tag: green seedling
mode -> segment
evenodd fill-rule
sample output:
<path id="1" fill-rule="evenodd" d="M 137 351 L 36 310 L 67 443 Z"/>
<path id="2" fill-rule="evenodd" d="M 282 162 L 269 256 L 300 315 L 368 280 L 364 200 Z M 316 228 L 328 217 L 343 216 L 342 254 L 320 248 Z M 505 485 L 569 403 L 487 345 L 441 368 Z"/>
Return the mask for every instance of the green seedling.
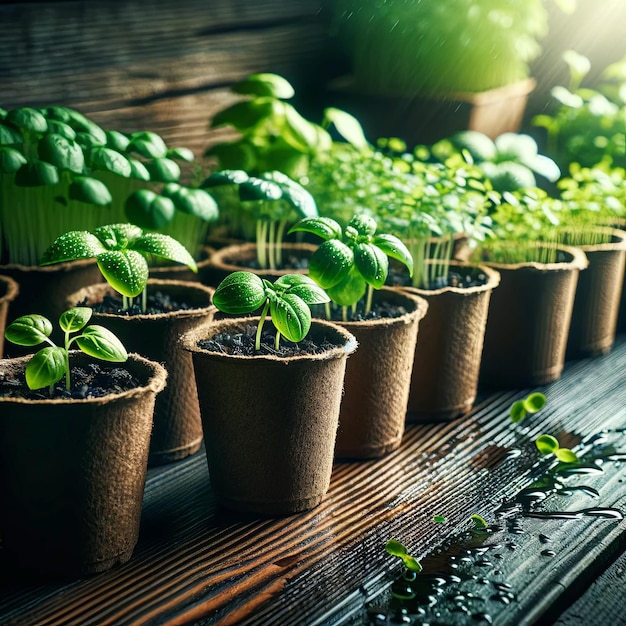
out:
<path id="1" fill-rule="evenodd" d="M 125 362 L 128 357 L 126 350 L 118 338 L 109 330 L 99 325 L 85 326 L 93 314 L 90 307 L 76 307 L 67 310 L 60 316 L 59 324 L 65 335 L 63 347 L 57 346 L 49 338 L 53 330 L 51 322 L 43 316 L 35 314 L 19 317 L 5 329 L 5 339 L 17 345 L 31 347 L 46 342 L 50 345 L 39 350 L 29 361 L 25 370 L 26 384 L 33 391 L 48 386 L 52 395 L 55 384 L 65 376 L 66 390 L 71 388 L 69 357 L 69 350 L 73 343 L 85 354 L 101 360 L 113 362 Z M 70 338 L 70 333 L 81 333 Z"/>
<path id="2" fill-rule="evenodd" d="M 407 569 L 417 573 L 423 570 L 419 561 L 408 553 L 407 549 L 400 541 L 392 539 L 386 542 L 385 548 L 388 553 L 401 559 Z"/>
<path id="3" fill-rule="evenodd" d="M 484 518 L 478 514 L 471 514 L 470 519 L 473 523 L 474 529 L 481 530 L 487 528 L 488 524 Z"/>
<path id="4" fill-rule="evenodd" d="M 445 516 L 441 515 L 435 515 L 433 518 L 433 522 L 439 524 L 443 524 L 447 523 L 447 520 Z"/>
<path id="5" fill-rule="evenodd" d="M 293 226 L 289 232 L 309 232 L 325 240 L 310 257 L 309 274 L 328 294 L 331 300 L 343 308 L 343 319 L 347 321 L 347 308 L 351 306 L 355 309 L 358 302 L 367 293 L 365 305 L 365 314 L 370 312 L 372 304 L 373 290 L 382 288 L 387 278 L 389 262 L 388 257 L 394 258 L 406 266 L 411 276 L 413 272 L 413 260 L 409 251 L 401 240 L 393 235 L 376 233 L 377 223 L 373 218 L 359 214 L 352 217 L 343 231 L 339 223 L 330 218 L 320 217 L 302 219 Z M 330 317 L 328 308 L 326 316 Z"/>
<path id="6" fill-rule="evenodd" d="M 295 274 L 281 276 L 273 284 L 251 272 L 237 271 L 226 277 L 217 288 L 213 296 L 213 303 L 219 310 L 229 314 L 240 315 L 250 313 L 262 307 L 261 315 L 256 334 L 255 349 L 260 351 L 261 337 L 264 322 L 269 312 L 276 331 L 275 346 L 278 350 L 281 334 L 290 341 L 297 343 L 306 337 L 311 325 L 311 312 L 309 306 L 315 304 L 322 304 L 329 301 L 327 294 L 308 276 Z"/>
<path id="7" fill-rule="evenodd" d="M 571 449 L 560 447 L 558 440 L 553 436 L 546 434 L 541 434 L 535 441 L 535 445 L 542 455 L 547 456 L 551 454 L 554 454 L 558 460 L 564 463 L 574 463 L 578 461 L 577 455 Z"/>
<path id="8" fill-rule="evenodd" d="M 121 294 L 124 309 L 130 308 L 133 299 L 141 294 L 141 308 L 144 312 L 147 307 L 147 297 L 146 288 L 149 275 L 148 259 L 152 256 L 187 265 L 192 271 L 197 272 L 197 265 L 190 253 L 177 241 L 168 235 L 150 232 L 146 233 L 139 227 L 124 223 L 98 227 L 93 232 L 83 231 L 71 231 L 58 237 L 43 254 L 41 264 L 46 265 L 73 260 L 95 258 L 98 266 L 105 280 L 117 291 Z"/>
<path id="9" fill-rule="evenodd" d="M 520 423 L 528 414 L 534 414 L 541 410 L 546 405 L 546 398 L 544 394 L 539 392 L 529 394 L 526 398 L 517 401 L 512 404 L 510 410 L 510 417 L 513 423 Z"/>

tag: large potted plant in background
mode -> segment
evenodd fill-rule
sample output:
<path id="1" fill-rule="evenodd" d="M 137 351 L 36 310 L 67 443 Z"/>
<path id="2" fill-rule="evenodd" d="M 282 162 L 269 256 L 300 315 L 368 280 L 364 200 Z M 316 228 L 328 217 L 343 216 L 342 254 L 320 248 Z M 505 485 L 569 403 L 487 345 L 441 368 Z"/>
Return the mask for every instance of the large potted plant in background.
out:
<path id="1" fill-rule="evenodd" d="M 210 481 L 218 501 L 227 508 L 263 515 L 285 515 L 312 508 L 320 503 L 328 489 L 333 465 L 335 440 L 347 358 L 358 346 L 350 332 L 327 322 L 311 319 L 309 305 L 326 302 L 329 297 L 307 276 L 291 274 L 280 277 L 273 283 L 250 272 L 238 271 L 226 277 L 216 290 L 213 301 L 219 310 L 239 317 L 211 321 L 185 334 L 181 340 L 183 347 L 192 354 L 204 430 Z M 262 308 L 260 317 L 241 317 Z"/>
<path id="2" fill-rule="evenodd" d="M 22 346 L 48 345 L 31 356 L 0 360 L 0 532 L 3 542 L 3 551 L 15 568 L 36 577 L 79 577 L 102 572 L 131 558 L 138 536 L 155 397 L 165 386 L 166 372 L 162 365 L 135 354 L 128 355 L 118 338 L 106 328 L 88 324 L 93 314 L 90 308 L 78 307 L 64 311 L 59 320 L 64 342 L 57 346 L 51 339 L 52 323 L 38 313 L 20 317 L 6 328 L 6 339 Z M 98 361 L 109 361 L 112 365 L 103 365 Z"/>
<path id="3" fill-rule="evenodd" d="M 464 129 L 478 130 L 493 138 L 507 131 L 517 131 L 525 109 L 527 98 L 535 83 L 530 76 L 529 63 L 541 53 L 540 41 L 548 33 L 548 14 L 542 0 L 497 0 L 486 3 L 477 3 L 470 0 L 442 0 L 438 2 L 408 2 L 401 0 L 365 4 L 352 0 L 340 0 L 328 5 L 337 46 L 347 56 L 351 75 L 331 88 L 337 105 L 357 115 L 370 137 L 399 136 L 411 144 L 432 142 Z M 558 2 L 566 8 L 573 3 Z"/>
<path id="4" fill-rule="evenodd" d="M 112 329 L 128 348 L 153 360 L 164 363 L 168 371 L 170 384 L 157 400 L 150 451 L 150 465 L 179 460 L 197 451 L 202 442 L 202 432 L 191 357 L 178 346 L 179 335 L 205 320 L 212 314 L 211 301 L 212 289 L 197 282 L 149 278 L 149 268 L 146 257 L 158 257 L 196 269 L 195 261 L 187 250 L 177 241 L 160 233 L 145 233 L 136 226 L 124 223 L 100 227 L 92 231 L 71 231 L 58 238 L 43 255 L 42 263 L 57 263 L 79 258 L 93 258 L 106 281 L 86 286 L 67 296 L 68 305 L 80 304 L 94 308 L 94 319 Z"/>
<path id="5" fill-rule="evenodd" d="M 324 240 L 310 258 L 309 274 L 328 294 L 331 301 L 319 315 L 340 324 L 357 338 L 359 349 L 347 364 L 344 395 L 342 399 L 335 455 L 340 458 L 377 458 L 398 448 L 403 436 L 412 368 L 419 323 L 429 306 L 422 298 L 385 287 L 388 271 L 388 256 L 399 261 L 412 273 L 413 261 L 405 245 L 395 236 L 377 231 L 377 224 L 373 218 L 357 213 L 343 229 L 334 219 L 321 217 L 301 219 L 291 231 L 312 233 Z"/>
<path id="6" fill-rule="evenodd" d="M 50 317 L 57 317 L 64 308 L 65 295 L 83 285 L 95 282 L 99 277 L 94 261 L 85 260 L 47 267 L 39 267 L 40 256 L 56 237 L 71 230 L 90 230 L 104 224 L 138 220 L 143 227 L 182 235 L 185 246 L 193 240 L 192 254 L 199 252 L 198 237 L 203 244 L 209 221 L 217 218 L 217 206 L 206 192 L 179 185 L 181 173 L 179 162 L 191 161 L 194 155 L 186 148 L 169 148 L 157 133 L 142 131 L 126 134 L 113 130 L 105 130 L 78 111 L 66 107 L 52 106 L 43 108 L 23 107 L 0 112 L 0 229 L 2 233 L 0 260 L 3 273 L 12 276 L 23 287 L 13 309 L 15 315 L 30 311 L 34 302 L 49 308 Z"/>

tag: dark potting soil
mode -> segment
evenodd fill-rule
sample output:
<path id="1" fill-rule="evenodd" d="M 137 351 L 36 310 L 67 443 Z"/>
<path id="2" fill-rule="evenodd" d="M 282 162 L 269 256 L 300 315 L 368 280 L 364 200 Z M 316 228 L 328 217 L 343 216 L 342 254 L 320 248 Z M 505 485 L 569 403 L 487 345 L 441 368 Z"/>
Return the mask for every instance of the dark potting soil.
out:
<path id="1" fill-rule="evenodd" d="M 76 305 L 78 306 L 89 306 L 97 313 L 111 314 L 128 316 L 141 315 L 152 315 L 172 312 L 182 310 L 190 310 L 194 308 L 187 303 L 176 301 L 169 295 L 160 291 L 156 291 L 147 295 L 147 307 L 146 311 L 142 311 L 139 303 L 135 303 L 128 309 L 123 308 L 122 299 L 116 295 L 106 295 L 101 302 L 89 304 L 86 299 Z"/>
<path id="2" fill-rule="evenodd" d="M 283 258 L 280 267 L 275 269 L 284 270 L 307 270 L 309 266 L 309 257 L 292 254 L 283 254 Z M 267 268 L 261 268 L 256 258 L 244 261 L 246 268 L 261 272 L 267 270 Z M 233 259 L 225 259 L 225 261 L 237 265 L 241 263 L 239 260 Z"/>
<path id="3" fill-rule="evenodd" d="M 337 347 L 337 344 L 325 338 L 313 340 L 308 337 L 297 343 L 290 342 L 281 335 L 278 351 L 275 347 L 275 333 L 262 332 L 260 352 L 255 350 L 255 340 L 257 329 L 256 324 L 251 324 L 245 327 L 244 332 L 235 334 L 223 333 L 218 334 L 210 339 L 198 341 L 198 346 L 203 349 L 226 354 L 241 356 L 272 355 L 285 358 L 295 356 L 319 354 Z"/>
<path id="4" fill-rule="evenodd" d="M 360 301 L 355 311 L 348 307 L 348 315 L 347 319 L 343 319 L 343 311 L 341 307 L 335 307 L 331 306 L 331 321 L 336 322 L 343 322 L 345 321 L 352 322 L 402 317 L 408 313 L 407 309 L 402 306 L 383 301 L 373 303 L 371 310 L 367 313 L 365 313 L 363 301 Z M 327 319 L 325 308 L 319 305 L 311 306 L 312 316 L 322 319 Z"/>
<path id="5" fill-rule="evenodd" d="M 97 363 L 91 363 L 84 366 L 75 366 L 70 368 L 71 389 L 65 390 L 65 377 L 55 384 L 52 395 L 47 387 L 39 390 L 29 390 L 26 384 L 25 377 L 23 372 L 16 376 L 0 373 L 0 397 L 17 397 L 31 400 L 62 399 L 66 398 L 81 399 L 102 397 L 107 395 L 121 393 L 141 386 L 141 382 L 122 366 L 104 366 Z"/>
<path id="6" fill-rule="evenodd" d="M 450 271 L 446 281 L 443 277 L 440 282 L 432 286 L 433 290 L 446 287 L 467 288 L 481 286 L 487 283 L 488 277 L 481 270 L 474 268 L 467 268 L 466 272 Z M 390 267 L 387 282 L 388 285 L 402 287 L 408 287 L 412 286 L 411 279 L 405 270 Z"/>

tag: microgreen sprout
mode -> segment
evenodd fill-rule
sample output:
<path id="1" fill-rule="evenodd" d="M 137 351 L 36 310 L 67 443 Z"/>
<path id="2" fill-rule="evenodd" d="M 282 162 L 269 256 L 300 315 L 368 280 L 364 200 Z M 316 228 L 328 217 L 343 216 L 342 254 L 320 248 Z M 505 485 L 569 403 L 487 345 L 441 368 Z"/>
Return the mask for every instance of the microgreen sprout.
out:
<path id="1" fill-rule="evenodd" d="M 574 463 L 578 461 L 577 455 L 571 449 L 560 447 L 558 440 L 553 436 L 546 434 L 541 434 L 535 441 L 535 445 L 542 455 L 547 456 L 551 454 L 554 454 L 558 460 L 564 463 Z"/>
<path id="2" fill-rule="evenodd" d="M 25 370 L 26 383 L 30 390 L 34 390 L 49 386 L 51 395 L 55 384 L 65 376 L 66 389 L 70 389 L 71 384 L 70 377 L 69 352 L 71 346 L 74 342 L 80 350 L 88 355 L 105 361 L 116 362 L 125 362 L 128 357 L 126 350 L 118 338 L 109 330 L 99 325 L 86 326 L 94 311 L 88 307 L 75 307 L 67 310 L 60 316 L 59 324 L 64 333 L 64 344 L 61 348 L 49 340 L 53 330 L 51 322 L 46 318 L 37 314 L 26 315 L 18 318 L 5 329 L 5 339 L 17 345 L 31 347 L 46 342 L 50 345 L 39 350 L 29 361 Z M 77 333 L 83 331 L 78 335 L 70 337 L 70 333 Z"/>
<path id="3" fill-rule="evenodd" d="M 512 404 L 510 410 L 510 417 L 513 423 L 520 423 L 528 414 L 534 414 L 541 410 L 546 405 L 546 398 L 544 394 L 539 392 L 529 394 L 526 398 L 517 401 Z"/>
<path id="4" fill-rule="evenodd" d="M 141 308 L 144 312 L 147 307 L 147 297 L 146 288 L 149 275 L 148 258 L 154 256 L 187 265 L 193 272 L 197 271 L 197 265 L 190 253 L 179 242 L 165 234 L 150 232 L 146 233 L 140 228 L 131 224 L 122 223 L 98 227 L 93 231 L 70 231 L 57 238 L 42 255 L 41 264 L 46 265 L 79 259 L 95 258 L 102 275 L 111 286 L 122 295 L 124 309 L 130 308 L 133 298 L 141 294 Z"/>
<path id="5" fill-rule="evenodd" d="M 409 554 L 407 549 L 399 540 L 391 539 L 385 544 L 385 548 L 388 553 L 401 559 L 407 569 L 414 572 L 418 572 L 422 571 L 422 567 L 419 561 L 414 557 Z"/>
<path id="6" fill-rule="evenodd" d="M 478 514 L 471 514 L 470 519 L 473 523 L 473 527 L 477 530 L 482 530 L 488 527 L 488 524 L 484 518 Z"/>
<path id="7" fill-rule="evenodd" d="M 289 232 L 304 231 L 320 236 L 324 241 L 311 256 L 309 267 L 309 274 L 328 294 L 331 300 L 343 308 L 343 320 L 347 320 L 348 307 L 355 309 L 358 302 L 366 293 L 365 315 L 371 310 L 373 290 L 382 288 L 388 276 L 388 256 L 398 260 L 407 267 L 411 276 L 413 272 L 413 260 L 411 254 L 402 241 L 393 235 L 376 233 L 377 223 L 373 218 L 363 214 L 357 214 L 351 218 L 343 231 L 339 223 L 330 218 L 322 217 L 301 219 Z M 328 308 L 326 317 L 330 317 Z"/>
<path id="8" fill-rule="evenodd" d="M 447 523 L 447 520 L 445 516 L 441 515 L 436 515 L 434 516 L 433 517 L 433 522 L 439 524 L 443 524 Z"/>
<path id="9" fill-rule="evenodd" d="M 307 334 L 311 325 L 311 314 L 309 306 L 313 304 L 323 304 L 329 300 L 328 296 L 312 279 L 305 275 L 291 274 L 281 276 L 273 284 L 251 272 L 237 271 L 227 276 L 216 289 L 213 298 L 213 304 L 222 312 L 238 315 L 250 313 L 262 307 L 261 317 L 257 329 L 255 344 L 255 350 L 260 351 L 262 328 L 268 312 L 276 329 L 275 347 L 278 349 L 281 334 L 294 343 L 301 341 Z"/>

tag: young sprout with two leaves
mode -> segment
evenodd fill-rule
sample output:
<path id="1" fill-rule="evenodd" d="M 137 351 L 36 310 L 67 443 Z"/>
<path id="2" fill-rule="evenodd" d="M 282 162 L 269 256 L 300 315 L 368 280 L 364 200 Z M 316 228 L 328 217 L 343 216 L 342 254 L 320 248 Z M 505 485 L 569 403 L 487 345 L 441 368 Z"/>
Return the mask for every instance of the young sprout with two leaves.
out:
<path id="1" fill-rule="evenodd" d="M 147 311 L 147 295 L 146 288 L 149 276 L 148 259 L 153 256 L 187 265 L 192 271 L 197 272 L 197 265 L 190 253 L 178 241 L 164 234 L 150 232 L 144 233 L 142 229 L 131 224 L 122 223 L 98 227 L 93 232 L 83 231 L 71 231 L 58 237 L 44 253 L 40 264 L 45 265 L 74 260 L 95 258 L 100 271 L 108 284 L 121 294 L 124 309 L 130 308 L 135 297 L 141 295 L 141 311 Z"/>
<path id="2" fill-rule="evenodd" d="M 526 398 L 517 401 L 512 404 L 510 408 L 510 417 L 512 422 L 517 423 L 522 421 L 527 415 L 536 413 L 544 407 L 546 403 L 546 398 L 544 394 L 539 392 L 529 394 Z"/>
<path id="3" fill-rule="evenodd" d="M 301 219 L 289 232 L 299 231 L 313 233 L 325 240 L 313 254 L 310 260 L 309 275 L 325 290 L 332 301 L 342 307 L 342 317 L 345 322 L 348 318 L 348 306 L 355 313 L 358 302 L 367 294 L 364 306 L 365 316 L 371 311 L 373 290 L 382 288 L 387 278 L 389 262 L 388 257 L 394 258 L 406 266 L 411 276 L 413 272 L 413 260 L 411 254 L 402 241 L 393 235 L 376 233 L 377 222 L 367 215 L 359 214 L 351 218 L 344 231 L 338 222 L 330 218 L 321 217 Z M 327 307 L 327 316 L 330 320 L 330 307 Z"/>
<path id="4" fill-rule="evenodd" d="M 54 385 L 65 376 L 65 387 L 69 390 L 71 386 L 70 374 L 69 351 L 73 343 L 84 353 L 98 359 L 111 362 L 125 362 L 128 357 L 126 350 L 118 338 L 109 330 L 99 325 L 86 325 L 94 312 L 88 307 L 75 307 L 66 311 L 60 316 L 59 323 L 64 333 L 64 346 L 58 346 L 50 339 L 53 329 L 51 322 L 41 315 L 33 314 L 19 317 L 5 329 L 5 338 L 14 344 L 30 347 L 46 343 L 51 344 L 39 350 L 29 361 L 25 370 L 26 385 L 32 390 L 48 387 L 53 394 Z M 81 333 L 70 337 L 72 333 Z"/>
<path id="5" fill-rule="evenodd" d="M 287 225 L 301 218 L 310 218 L 318 215 L 317 207 L 312 195 L 298 183 L 279 171 L 266 172 L 257 176 L 249 176 L 244 170 L 223 170 L 210 175 L 201 185 L 202 189 L 226 186 L 237 188 L 241 207 L 255 224 L 258 265 L 263 269 L 274 269 L 282 267 L 282 244 Z"/>
<path id="6" fill-rule="evenodd" d="M 330 301 L 327 295 L 309 276 L 293 274 L 281 276 L 273 284 L 251 272 L 237 271 L 226 277 L 217 288 L 213 296 L 213 303 L 220 311 L 230 314 L 240 315 L 250 313 L 262 307 L 261 315 L 256 334 L 255 349 L 260 351 L 262 330 L 268 311 L 276 330 L 275 346 L 278 350 L 281 334 L 290 341 L 297 343 L 306 337 L 311 325 L 310 305 L 321 304 Z"/>
<path id="7" fill-rule="evenodd" d="M 388 553 L 401 559 L 406 568 L 411 571 L 417 573 L 423 570 L 419 561 L 414 557 L 409 554 L 407 548 L 398 540 L 393 539 L 386 542 L 385 548 Z"/>
<path id="8" fill-rule="evenodd" d="M 549 434 L 542 434 L 535 440 L 535 444 L 540 453 L 544 456 L 554 454 L 558 460 L 564 463 L 574 463 L 578 461 L 577 455 L 570 449 L 561 447 L 557 439 Z"/>

